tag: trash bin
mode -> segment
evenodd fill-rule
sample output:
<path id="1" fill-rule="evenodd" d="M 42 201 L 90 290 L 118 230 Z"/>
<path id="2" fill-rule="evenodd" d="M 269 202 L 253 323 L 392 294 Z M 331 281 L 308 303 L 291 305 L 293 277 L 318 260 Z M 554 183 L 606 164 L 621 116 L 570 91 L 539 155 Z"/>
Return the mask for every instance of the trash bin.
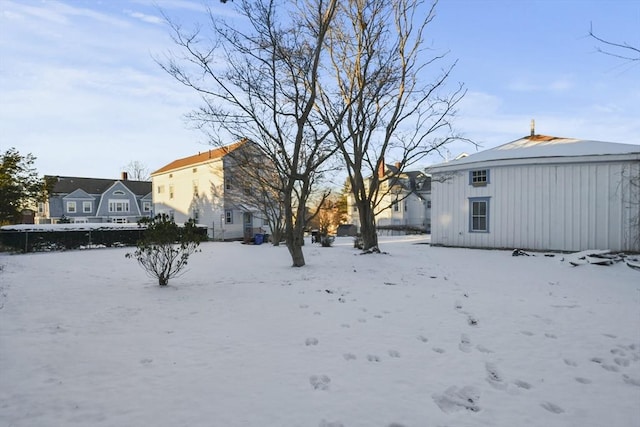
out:
<path id="1" fill-rule="evenodd" d="M 262 234 L 256 234 L 254 239 L 254 243 L 257 245 L 259 245 L 263 243 L 264 235 Z"/>

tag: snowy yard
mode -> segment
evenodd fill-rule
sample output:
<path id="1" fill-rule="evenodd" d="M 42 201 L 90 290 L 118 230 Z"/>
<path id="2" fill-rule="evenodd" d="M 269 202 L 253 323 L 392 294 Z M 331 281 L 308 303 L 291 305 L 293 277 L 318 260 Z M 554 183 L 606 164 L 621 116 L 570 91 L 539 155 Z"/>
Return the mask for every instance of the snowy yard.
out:
<path id="1" fill-rule="evenodd" d="M 511 256 L 511 252 L 429 247 L 423 237 L 383 238 L 380 247 L 389 254 L 360 256 L 349 238 L 338 238 L 333 248 L 305 245 L 306 268 L 291 268 L 287 248 L 210 242 L 201 245 L 202 252 L 193 255 L 187 272 L 162 289 L 133 260 L 125 259 L 127 248 L 0 256 L 0 396 L 0 426 L 147 426 L 404 427 L 524 426 L 627 427 L 640 425 L 640 272 L 619 263 L 612 266 L 584 265 L 572 267 L 565 256 Z"/>

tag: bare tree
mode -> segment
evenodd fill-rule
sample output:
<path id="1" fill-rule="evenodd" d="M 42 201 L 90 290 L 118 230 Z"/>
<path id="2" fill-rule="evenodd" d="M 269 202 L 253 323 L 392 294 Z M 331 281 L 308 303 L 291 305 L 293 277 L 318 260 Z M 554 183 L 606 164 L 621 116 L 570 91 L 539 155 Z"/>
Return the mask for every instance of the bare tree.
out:
<path id="1" fill-rule="evenodd" d="M 429 6 L 418 0 L 372 0 L 368 1 L 346 0 L 340 3 L 338 14 L 326 41 L 331 61 L 326 73 L 334 76 L 334 82 L 323 86 L 319 103 L 323 118 L 329 126 L 335 124 L 333 136 L 344 159 L 355 203 L 359 213 L 364 252 L 379 252 L 375 220 L 375 212 L 387 193 L 392 190 L 394 175 L 382 172 L 386 158 L 394 158 L 398 174 L 430 153 L 459 138 L 452 129 L 451 121 L 455 114 L 456 104 L 463 98 L 465 91 L 460 83 L 451 93 L 444 89 L 456 62 L 439 67 L 446 55 L 436 53 L 425 46 L 425 32 L 435 15 L 436 0 Z M 342 111 L 345 105 L 348 109 L 346 114 Z"/>
<path id="2" fill-rule="evenodd" d="M 150 181 L 150 171 L 148 167 L 143 163 L 137 160 L 130 162 L 121 169 L 127 173 L 128 179 L 136 181 Z"/>
<path id="3" fill-rule="evenodd" d="M 321 167 L 335 152 L 336 148 L 329 140 L 330 133 L 324 124 L 313 115 L 317 99 L 319 69 L 326 35 L 334 18 L 337 0 L 313 0 L 289 4 L 280 3 L 275 0 L 243 0 L 235 3 L 234 7 L 240 17 L 237 23 L 219 20 L 209 9 L 211 38 L 207 38 L 203 28 L 188 31 L 168 18 L 174 40 L 183 56 L 169 56 L 158 64 L 180 82 L 202 95 L 203 105 L 189 116 L 204 130 L 208 132 L 213 144 L 222 145 L 230 139 L 236 140 L 246 138 L 257 144 L 269 161 L 277 178 L 271 184 L 280 192 L 285 224 L 285 241 L 295 267 L 306 265 L 302 249 L 306 203 L 314 184 L 322 175 Z"/>
<path id="4" fill-rule="evenodd" d="M 606 55 L 633 62 L 640 61 L 640 48 L 629 44 L 626 42 L 615 42 L 602 38 L 595 33 L 591 23 L 589 31 L 589 36 L 599 42 L 597 49 L 597 51 Z"/>

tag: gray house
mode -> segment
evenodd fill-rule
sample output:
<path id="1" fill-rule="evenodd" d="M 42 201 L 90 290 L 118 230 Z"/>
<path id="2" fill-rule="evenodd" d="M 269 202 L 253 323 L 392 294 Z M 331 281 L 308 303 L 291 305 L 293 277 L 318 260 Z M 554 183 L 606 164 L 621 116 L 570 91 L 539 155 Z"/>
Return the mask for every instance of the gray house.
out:
<path id="1" fill-rule="evenodd" d="M 54 181 L 47 202 L 39 203 L 35 219 L 35 223 L 42 224 L 62 222 L 83 223 L 134 223 L 143 217 L 152 217 L 152 183 L 147 181 L 131 181 L 127 179 L 127 174 L 123 172 L 120 180 L 57 176 L 45 176 L 45 181 Z"/>

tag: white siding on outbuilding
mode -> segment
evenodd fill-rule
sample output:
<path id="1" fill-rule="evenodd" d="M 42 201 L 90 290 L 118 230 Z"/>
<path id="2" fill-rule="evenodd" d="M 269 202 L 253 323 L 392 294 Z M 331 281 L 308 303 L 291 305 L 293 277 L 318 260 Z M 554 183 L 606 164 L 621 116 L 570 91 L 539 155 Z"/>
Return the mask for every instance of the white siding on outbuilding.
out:
<path id="1" fill-rule="evenodd" d="M 432 170 L 432 244 L 450 246 L 565 251 L 577 251 L 589 249 L 609 249 L 619 251 L 640 251 L 638 223 L 640 212 L 640 187 L 631 185 L 629 177 L 640 177 L 640 145 L 636 154 L 624 154 L 527 158 L 519 157 L 492 159 L 485 155 L 485 159 L 475 163 L 470 155 L 465 162 L 439 165 Z M 487 232 L 470 231 L 470 200 L 474 198 L 487 198 L 478 200 L 488 200 L 487 225 Z M 469 175 L 471 170 L 489 170 L 489 178 L 486 186 L 471 186 Z"/>

